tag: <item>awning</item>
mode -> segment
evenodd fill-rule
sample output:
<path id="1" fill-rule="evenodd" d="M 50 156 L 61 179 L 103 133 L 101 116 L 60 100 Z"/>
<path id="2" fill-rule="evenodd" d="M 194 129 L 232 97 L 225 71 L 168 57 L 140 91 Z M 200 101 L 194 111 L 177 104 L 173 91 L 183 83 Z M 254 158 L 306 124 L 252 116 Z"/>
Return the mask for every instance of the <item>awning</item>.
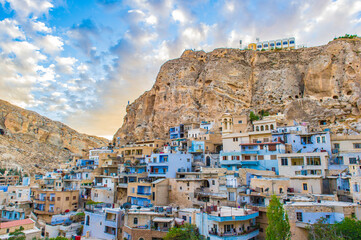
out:
<path id="1" fill-rule="evenodd" d="M 184 219 L 179 218 L 175 218 L 175 221 L 177 225 L 183 225 L 184 221 Z"/>
<path id="2" fill-rule="evenodd" d="M 152 221 L 155 222 L 165 222 L 166 223 L 171 222 L 175 219 L 173 218 L 159 217 L 154 218 Z"/>

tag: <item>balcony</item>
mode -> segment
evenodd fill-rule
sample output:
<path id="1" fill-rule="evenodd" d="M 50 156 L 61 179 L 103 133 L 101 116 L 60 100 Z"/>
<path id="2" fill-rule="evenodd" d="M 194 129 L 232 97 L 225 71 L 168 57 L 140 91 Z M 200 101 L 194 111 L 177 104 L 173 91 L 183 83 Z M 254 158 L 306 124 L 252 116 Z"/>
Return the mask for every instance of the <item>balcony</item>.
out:
<path id="1" fill-rule="evenodd" d="M 259 154 L 259 151 L 257 150 L 242 150 L 241 153 L 244 154 L 248 154 L 255 155 Z"/>
<path id="2" fill-rule="evenodd" d="M 142 195 L 149 196 L 152 194 L 149 192 L 137 192 L 138 195 Z"/>
<path id="3" fill-rule="evenodd" d="M 209 233 L 212 237 L 212 239 L 221 240 L 225 239 L 230 240 L 246 240 L 251 239 L 259 235 L 259 229 L 257 228 L 255 228 L 248 231 L 232 233 L 225 233 L 221 234 L 219 233 L 215 233 L 211 231 Z"/>
<path id="4" fill-rule="evenodd" d="M 208 220 L 213 221 L 219 222 L 236 221 L 243 221 L 253 219 L 259 216 L 259 212 L 253 212 L 253 213 L 245 215 L 239 216 L 220 216 L 208 215 Z"/>

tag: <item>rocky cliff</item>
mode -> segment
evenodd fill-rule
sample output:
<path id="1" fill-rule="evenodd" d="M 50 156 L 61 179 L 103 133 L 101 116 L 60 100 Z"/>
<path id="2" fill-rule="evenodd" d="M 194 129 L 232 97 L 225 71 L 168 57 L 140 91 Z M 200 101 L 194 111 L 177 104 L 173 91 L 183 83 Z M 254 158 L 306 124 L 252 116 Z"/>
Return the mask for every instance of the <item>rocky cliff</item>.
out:
<path id="1" fill-rule="evenodd" d="M 108 140 L 98 137 L 81 134 L 59 122 L 53 121 L 34 112 L 23 109 L 13 105 L 5 101 L 0 100 L 0 166 L 16 167 L 19 166 L 32 173 L 57 167 L 61 161 L 68 160 L 74 154 L 81 155 L 90 148 L 104 146 L 108 145 Z"/>
<path id="2" fill-rule="evenodd" d="M 293 119 L 297 121 L 309 121 L 315 128 L 321 121 L 339 131 L 343 131 L 349 128 L 355 131 L 361 130 L 358 120 L 361 108 L 360 90 L 361 78 L 361 39 L 345 39 L 333 41 L 323 46 L 293 50 L 256 51 L 233 49 L 217 49 L 208 53 L 201 51 L 186 50 L 180 58 L 168 61 L 161 68 L 153 87 L 128 106 L 123 125 L 113 137 L 123 139 L 125 142 L 157 137 L 162 138 L 166 137 L 169 127 L 181 123 L 213 119 L 217 119 L 225 111 L 248 114 L 251 110 L 257 112 L 263 109 L 268 111 L 272 114 L 284 113 L 288 119 Z"/>

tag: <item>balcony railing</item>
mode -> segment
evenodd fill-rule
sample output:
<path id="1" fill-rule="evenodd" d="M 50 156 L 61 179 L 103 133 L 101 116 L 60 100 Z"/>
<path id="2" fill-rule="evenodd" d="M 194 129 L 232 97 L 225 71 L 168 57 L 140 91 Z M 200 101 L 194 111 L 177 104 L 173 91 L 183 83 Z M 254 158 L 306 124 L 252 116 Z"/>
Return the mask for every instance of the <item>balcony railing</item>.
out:
<path id="1" fill-rule="evenodd" d="M 221 233 L 213 231 L 209 231 L 209 234 L 211 235 L 220 236 L 218 237 L 223 237 L 238 236 L 247 235 L 254 232 L 256 233 L 255 236 L 259 234 L 255 232 L 257 231 L 257 232 L 259 231 L 258 227 L 251 227 L 250 230 L 246 231 L 235 231 L 234 233 L 234 231 L 223 233 Z"/>
<path id="2" fill-rule="evenodd" d="M 149 196 L 152 194 L 149 192 L 150 193 L 146 192 L 137 192 L 138 195 L 145 195 Z"/>

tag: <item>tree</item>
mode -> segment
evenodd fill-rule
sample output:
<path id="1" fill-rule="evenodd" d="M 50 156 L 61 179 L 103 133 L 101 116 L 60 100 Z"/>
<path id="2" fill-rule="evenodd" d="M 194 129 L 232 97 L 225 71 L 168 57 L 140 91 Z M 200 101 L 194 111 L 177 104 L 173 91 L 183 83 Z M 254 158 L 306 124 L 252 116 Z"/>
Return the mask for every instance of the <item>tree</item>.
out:
<path id="1" fill-rule="evenodd" d="M 184 225 L 177 227 L 173 227 L 167 234 L 164 239 L 165 240 L 201 240 L 205 239 L 204 236 L 200 235 L 198 230 L 196 226 L 188 223 L 185 223 Z"/>
<path id="2" fill-rule="evenodd" d="M 266 239 L 269 240 L 286 240 L 290 239 L 291 235 L 289 222 L 287 213 L 284 210 L 283 205 L 275 195 L 272 195 L 271 198 L 270 203 L 267 209 L 268 226 L 266 230 Z"/>
<path id="3" fill-rule="evenodd" d="M 316 223 L 312 224 L 309 228 L 309 240 L 322 240 L 326 239 L 335 240 L 344 240 L 361 239 L 361 222 L 353 218 L 345 218 L 340 222 L 333 224 L 328 224 L 325 218 L 320 218 Z"/>
<path id="4" fill-rule="evenodd" d="M 317 222 L 313 224 L 308 228 L 309 232 L 309 240 L 322 240 L 326 239 L 333 240 L 340 240 L 344 239 L 338 236 L 337 237 L 335 226 L 327 223 L 325 218 L 320 218 Z"/>
<path id="5" fill-rule="evenodd" d="M 252 122 L 258 120 L 259 120 L 259 116 L 257 115 L 252 111 L 250 113 L 250 121 Z"/>
<path id="6" fill-rule="evenodd" d="M 22 232 L 24 229 L 21 225 L 20 228 L 15 230 L 14 232 L 10 232 L 9 235 L 10 236 L 12 236 L 7 239 L 9 240 L 25 240 L 26 238 L 25 234 Z"/>

